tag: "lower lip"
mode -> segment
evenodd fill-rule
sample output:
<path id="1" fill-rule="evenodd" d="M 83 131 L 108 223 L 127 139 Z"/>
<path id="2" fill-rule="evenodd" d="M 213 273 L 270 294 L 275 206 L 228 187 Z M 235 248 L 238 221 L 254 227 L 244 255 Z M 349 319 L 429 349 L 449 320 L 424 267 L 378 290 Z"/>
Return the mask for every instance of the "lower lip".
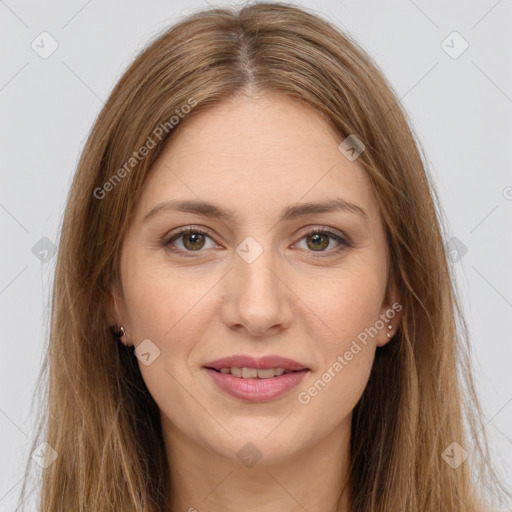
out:
<path id="1" fill-rule="evenodd" d="M 260 402 L 272 400 L 284 395 L 299 384 L 309 370 L 304 370 L 290 373 L 266 379 L 248 379 L 238 378 L 230 374 L 225 374 L 206 368 L 207 372 L 221 389 L 230 395 L 240 399 L 252 402 Z"/>

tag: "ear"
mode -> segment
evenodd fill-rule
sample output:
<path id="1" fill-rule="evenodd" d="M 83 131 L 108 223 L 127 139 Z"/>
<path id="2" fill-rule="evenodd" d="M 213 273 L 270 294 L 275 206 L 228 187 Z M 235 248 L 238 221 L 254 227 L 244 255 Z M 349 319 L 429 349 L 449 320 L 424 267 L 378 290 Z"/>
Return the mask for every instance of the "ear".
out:
<path id="1" fill-rule="evenodd" d="M 115 326 L 118 330 L 122 325 L 126 333 L 129 330 L 127 327 L 128 314 L 127 316 L 123 295 L 118 286 L 113 284 L 110 288 L 106 301 L 106 311 L 108 320 L 110 326 Z M 125 346 L 129 346 L 132 344 L 127 341 L 127 336 L 123 336 L 119 339 Z"/>
<path id="2" fill-rule="evenodd" d="M 399 327 L 402 315 L 403 307 L 401 303 L 401 296 L 397 287 L 395 281 L 391 281 L 388 287 L 388 291 L 381 310 L 380 319 L 384 325 L 379 331 L 376 337 L 376 345 L 381 347 L 387 344 L 395 335 Z M 382 325 L 379 321 L 379 326 L 383 326 Z"/>

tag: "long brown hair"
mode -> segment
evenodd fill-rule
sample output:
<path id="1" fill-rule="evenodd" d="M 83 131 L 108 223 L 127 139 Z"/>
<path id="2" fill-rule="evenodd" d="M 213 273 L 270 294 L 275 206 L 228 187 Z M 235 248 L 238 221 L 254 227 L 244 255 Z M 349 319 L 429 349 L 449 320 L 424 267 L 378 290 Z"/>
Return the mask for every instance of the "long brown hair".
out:
<path id="1" fill-rule="evenodd" d="M 42 474 L 40 506 L 44 512 L 162 511 L 169 508 L 170 480 L 157 407 L 143 381 L 132 350 L 112 340 L 106 308 L 110 287 L 117 282 L 120 249 L 151 166 L 180 123 L 171 120 L 182 107 L 191 117 L 211 105 L 237 95 L 269 91 L 310 104 L 343 138 L 355 133 L 367 147 L 357 160 L 368 173 L 384 220 L 390 256 L 389 276 L 399 288 L 403 310 L 398 332 L 385 347 L 378 349 L 368 385 L 353 414 L 349 484 L 354 512 L 468 512 L 483 503 L 480 481 L 491 484 L 493 475 L 487 464 L 487 448 L 469 365 L 467 337 L 443 243 L 442 210 L 426 171 L 426 160 L 394 91 L 370 57 L 347 35 L 341 33 L 326 21 L 299 8 L 277 3 L 257 3 L 238 10 L 210 9 L 195 13 L 159 36 L 138 56 L 118 82 L 97 119 L 81 155 L 63 219 L 54 284 L 49 344 L 40 382 L 45 385 L 44 410 L 34 447 L 43 439 L 57 452 L 57 458 Z M 455 469 L 441 455 L 454 441 L 470 453 L 470 459 Z"/>

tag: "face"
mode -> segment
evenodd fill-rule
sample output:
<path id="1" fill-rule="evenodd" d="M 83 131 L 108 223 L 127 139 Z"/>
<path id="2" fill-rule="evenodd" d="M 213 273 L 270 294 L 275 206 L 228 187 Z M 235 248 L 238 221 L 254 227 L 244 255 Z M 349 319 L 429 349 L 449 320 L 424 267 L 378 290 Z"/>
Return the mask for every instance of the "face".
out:
<path id="1" fill-rule="evenodd" d="M 237 452 L 250 440 L 263 457 L 260 463 L 271 463 L 312 448 L 335 432 L 349 432 L 351 413 L 366 386 L 377 346 L 384 345 L 395 331 L 399 317 L 395 295 L 387 289 L 388 265 L 384 229 L 368 177 L 356 160 L 350 161 L 338 148 L 342 138 L 331 131 L 325 121 L 305 105 L 283 97 L 265 95 L 221 103 L 183 121 L 159 157 L 146 184 L 132 225 L 124 241 L 121 259 L 122 289 L 114 290 L 115 306 L 112 315 L 127 331 L 127 344 L 137 347 L 138 364 L 146 384 L 159 407 L 166 438 L 179 437 L 215 454 L 237 461 Z"/>

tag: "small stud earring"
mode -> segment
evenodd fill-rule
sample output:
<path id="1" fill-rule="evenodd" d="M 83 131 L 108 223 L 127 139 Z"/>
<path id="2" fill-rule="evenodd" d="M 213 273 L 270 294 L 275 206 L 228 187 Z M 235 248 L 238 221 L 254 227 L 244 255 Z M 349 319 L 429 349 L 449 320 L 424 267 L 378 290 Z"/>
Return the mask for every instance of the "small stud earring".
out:
<path id="1" fill-rule="evenodd" d="M 123 326 L 120 326 L 119 330 L 117 330 L 117 325 L 113 325 L 115 326 L 111 326 L 111 330 L 114 336 L 118 341 L 122 341 L 122 338 L 126 338 L 126 332 Z"/>
<path id="2" fill-rule="evenodd" d="M 387 337 L 389 338 L 393 337 L 392 336 L 390 332 L 387 332 Z M 390 323 L 388 326 L 389 331 L 390 330 L 392 330 L 392 326 Z"/>

